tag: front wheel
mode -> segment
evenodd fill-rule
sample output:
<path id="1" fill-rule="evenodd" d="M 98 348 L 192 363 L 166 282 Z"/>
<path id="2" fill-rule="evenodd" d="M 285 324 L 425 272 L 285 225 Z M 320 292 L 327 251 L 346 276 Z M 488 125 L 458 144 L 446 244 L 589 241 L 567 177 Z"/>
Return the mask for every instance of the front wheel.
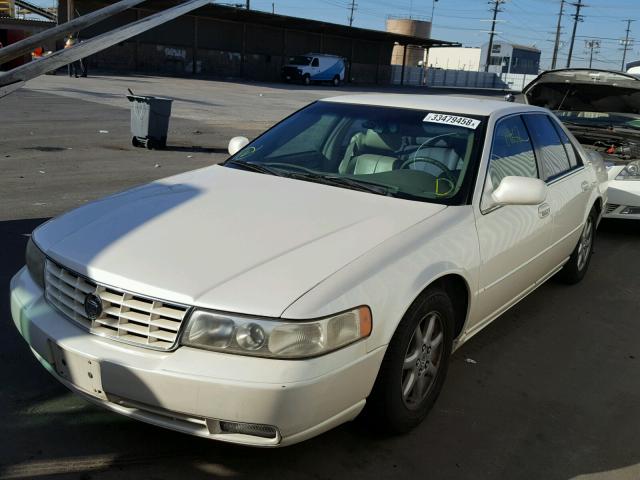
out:
<path id="1" fill-rule="evenodd" d="M 593 250 L 597 220 L 597 212 L 592 209 L 585 223 L 579 240 L 569 260 L 558 274 L 558 278 L 563 282 L 567 284 L 575 284 L 581 281 L 585 276 L 589 266 Z"/>
<path id="2" fill-rule="evenodd" d="M 303 78 L 303 81 L 304 85 L 309 86 L 311 83 L 311 79 L 309 75 L 307 74 L 305 74 Z"/>
<path id="3" fill-rule="evenodd" d="M 417 426 L 425 417 L 438 397 L 446 376 L 453 343 L 454 317 L 452 302 L 446 293 L 438 288 L 430 288 L 421 295 L 410 308 L 396 330 L 389 345 L 372 392 L 367 402 L 367 409 L 375 423 L 390 433 L 403 433 Z"/>

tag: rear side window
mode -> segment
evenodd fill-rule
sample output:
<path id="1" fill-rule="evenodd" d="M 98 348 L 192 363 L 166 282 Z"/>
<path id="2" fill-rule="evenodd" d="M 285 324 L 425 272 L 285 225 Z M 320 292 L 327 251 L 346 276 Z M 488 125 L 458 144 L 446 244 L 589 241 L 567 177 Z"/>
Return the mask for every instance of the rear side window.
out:
<path id="1" fill-rule="evenodd" d="M 562 174 L 571 169 L 571 166 L 563 143 L 560 138 L 556 129 L 547 115 L 541 114 L 532 114 L 523 116 L 534 143 L 541 155 L 541 160 L 544 178 L 547 181 Z"/>
<path id="2" fill-rule="evenodd" d="M 490 195 L 506 176 L 516 176 L 538 178 L 538 172 L 536 160 L 532 143 L 521 116 L 512 116 L 500 121 L 495 128 L 492 141 L 490 161 L 483 194 L 482 209 L 491 205 Z"/>
<path id="3" fill-rule="evenodd" d="M 574 168 L 579 165 L 578 157 L 576 153 L 575 148 L 573 144 L 563 129 L 559 126 L 554 124 L 562 142 L 565 148 L 566 153 L 569 159 L 570 167 Z"/>

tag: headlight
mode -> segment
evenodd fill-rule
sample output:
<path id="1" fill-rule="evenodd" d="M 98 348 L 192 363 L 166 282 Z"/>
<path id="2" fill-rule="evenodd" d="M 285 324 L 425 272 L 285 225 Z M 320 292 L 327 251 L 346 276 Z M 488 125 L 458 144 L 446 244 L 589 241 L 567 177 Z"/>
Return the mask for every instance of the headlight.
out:
<path id="1" fill-rule="evenodd" d="M 626 166 L 616 177 L 616 180 L 640 180 L 640 160 L 629 162 Z"/>
<path id="2" fill-rule="evenodd" d="M 44 253 L 36 246 L 35 242 L 30 238 L 27 244 L 25 255 L 27 267 L 30 274 L 35 283 L 44 289 L 44 279 L 45 257 Z"/>
<path id="3" fill-rule="evenodd" d="M 211 350 L 245 355 L 289 359 L 312 357 L 325 354 L 369 336 L 372 329 L 372 319 L 369 307 L 361 307 L 331 316 L 331 317 L 310 321 L 292 321 L 246 317 L 201 310 L 196 310 L 192 313 L 182 340 L 183 345 Z"/>

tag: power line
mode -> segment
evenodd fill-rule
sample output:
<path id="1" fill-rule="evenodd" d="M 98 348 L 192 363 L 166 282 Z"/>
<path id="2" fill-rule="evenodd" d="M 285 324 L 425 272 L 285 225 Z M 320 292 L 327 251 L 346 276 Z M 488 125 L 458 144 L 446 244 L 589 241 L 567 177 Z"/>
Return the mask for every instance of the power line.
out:
<path id="1" fill-rule="evenodd" d="M 582 0 L 578 0 L 578 3 L 572 3 L 576 8 L 576 12 L 574 16 L 574 20 L 573 31 L 570 44 L 570 47 L 567 60 L 566 67 L 570 69 L 571 60 L 573 52 L 577 27 L 578 22 L 582 21 L 582 18 L 580 14 L 580 10 L 584 5 L 582 4 Z"/>
<path id="2" fill-rule="evenodd" d="M 503 10 L 500 10 L 500 5 L 506 2 L 506 0 L 492 0 L 488 3 L 493 4 L 493 16 L 490 34 L 485 66 L 485 72 L 489 72 L 489 68 L 492 51 L 495 33 L 495 28 L 497 21 L 497 14 Z"/>
<path id="3" fill-rule="evenodd" d="M 630 19 L 626 19 L 627 25 L 625 40 L 622 42 L 623 46 L 622 51 L 623 49 L 623 55 L 622 62 L 621 71 L 625 72 L 625 65 L 627 52 L 632 49 L 633 41 L 629 39 L 630 32 L 631 28 L 631 23 L 636 20 Z"/>
<path id="4" fill-rule="evenodd" d="M 564 3 L 565 0 L 561 0 L 560 5 L 560 13 L 559 11 L 557 26 L 556 30 L 554 47 L 552 61 L 551 69 L 555 69 L 557 61 L 558 53 L 560 43 L 560 39 L 561 25 L 563 13 Z"/>

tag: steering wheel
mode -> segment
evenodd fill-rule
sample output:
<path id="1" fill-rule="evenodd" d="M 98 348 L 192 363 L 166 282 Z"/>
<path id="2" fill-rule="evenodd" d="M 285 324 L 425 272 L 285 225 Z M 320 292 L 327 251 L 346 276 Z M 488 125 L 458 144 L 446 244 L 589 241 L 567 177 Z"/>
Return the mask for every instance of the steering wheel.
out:
<path id="1" fill-rule="evenodd" d="M 433 165 L 439 168 L 443 173 L 447 180 L 455 185 L 457 182 L 457 180 L 450 169 L 442 162 L 436 159 L 428 157 L 418 157 L 414 156 L 406 160 L 401 164 L 400 169 L 406 168 L 410 165 L 420 162 Z"/>

